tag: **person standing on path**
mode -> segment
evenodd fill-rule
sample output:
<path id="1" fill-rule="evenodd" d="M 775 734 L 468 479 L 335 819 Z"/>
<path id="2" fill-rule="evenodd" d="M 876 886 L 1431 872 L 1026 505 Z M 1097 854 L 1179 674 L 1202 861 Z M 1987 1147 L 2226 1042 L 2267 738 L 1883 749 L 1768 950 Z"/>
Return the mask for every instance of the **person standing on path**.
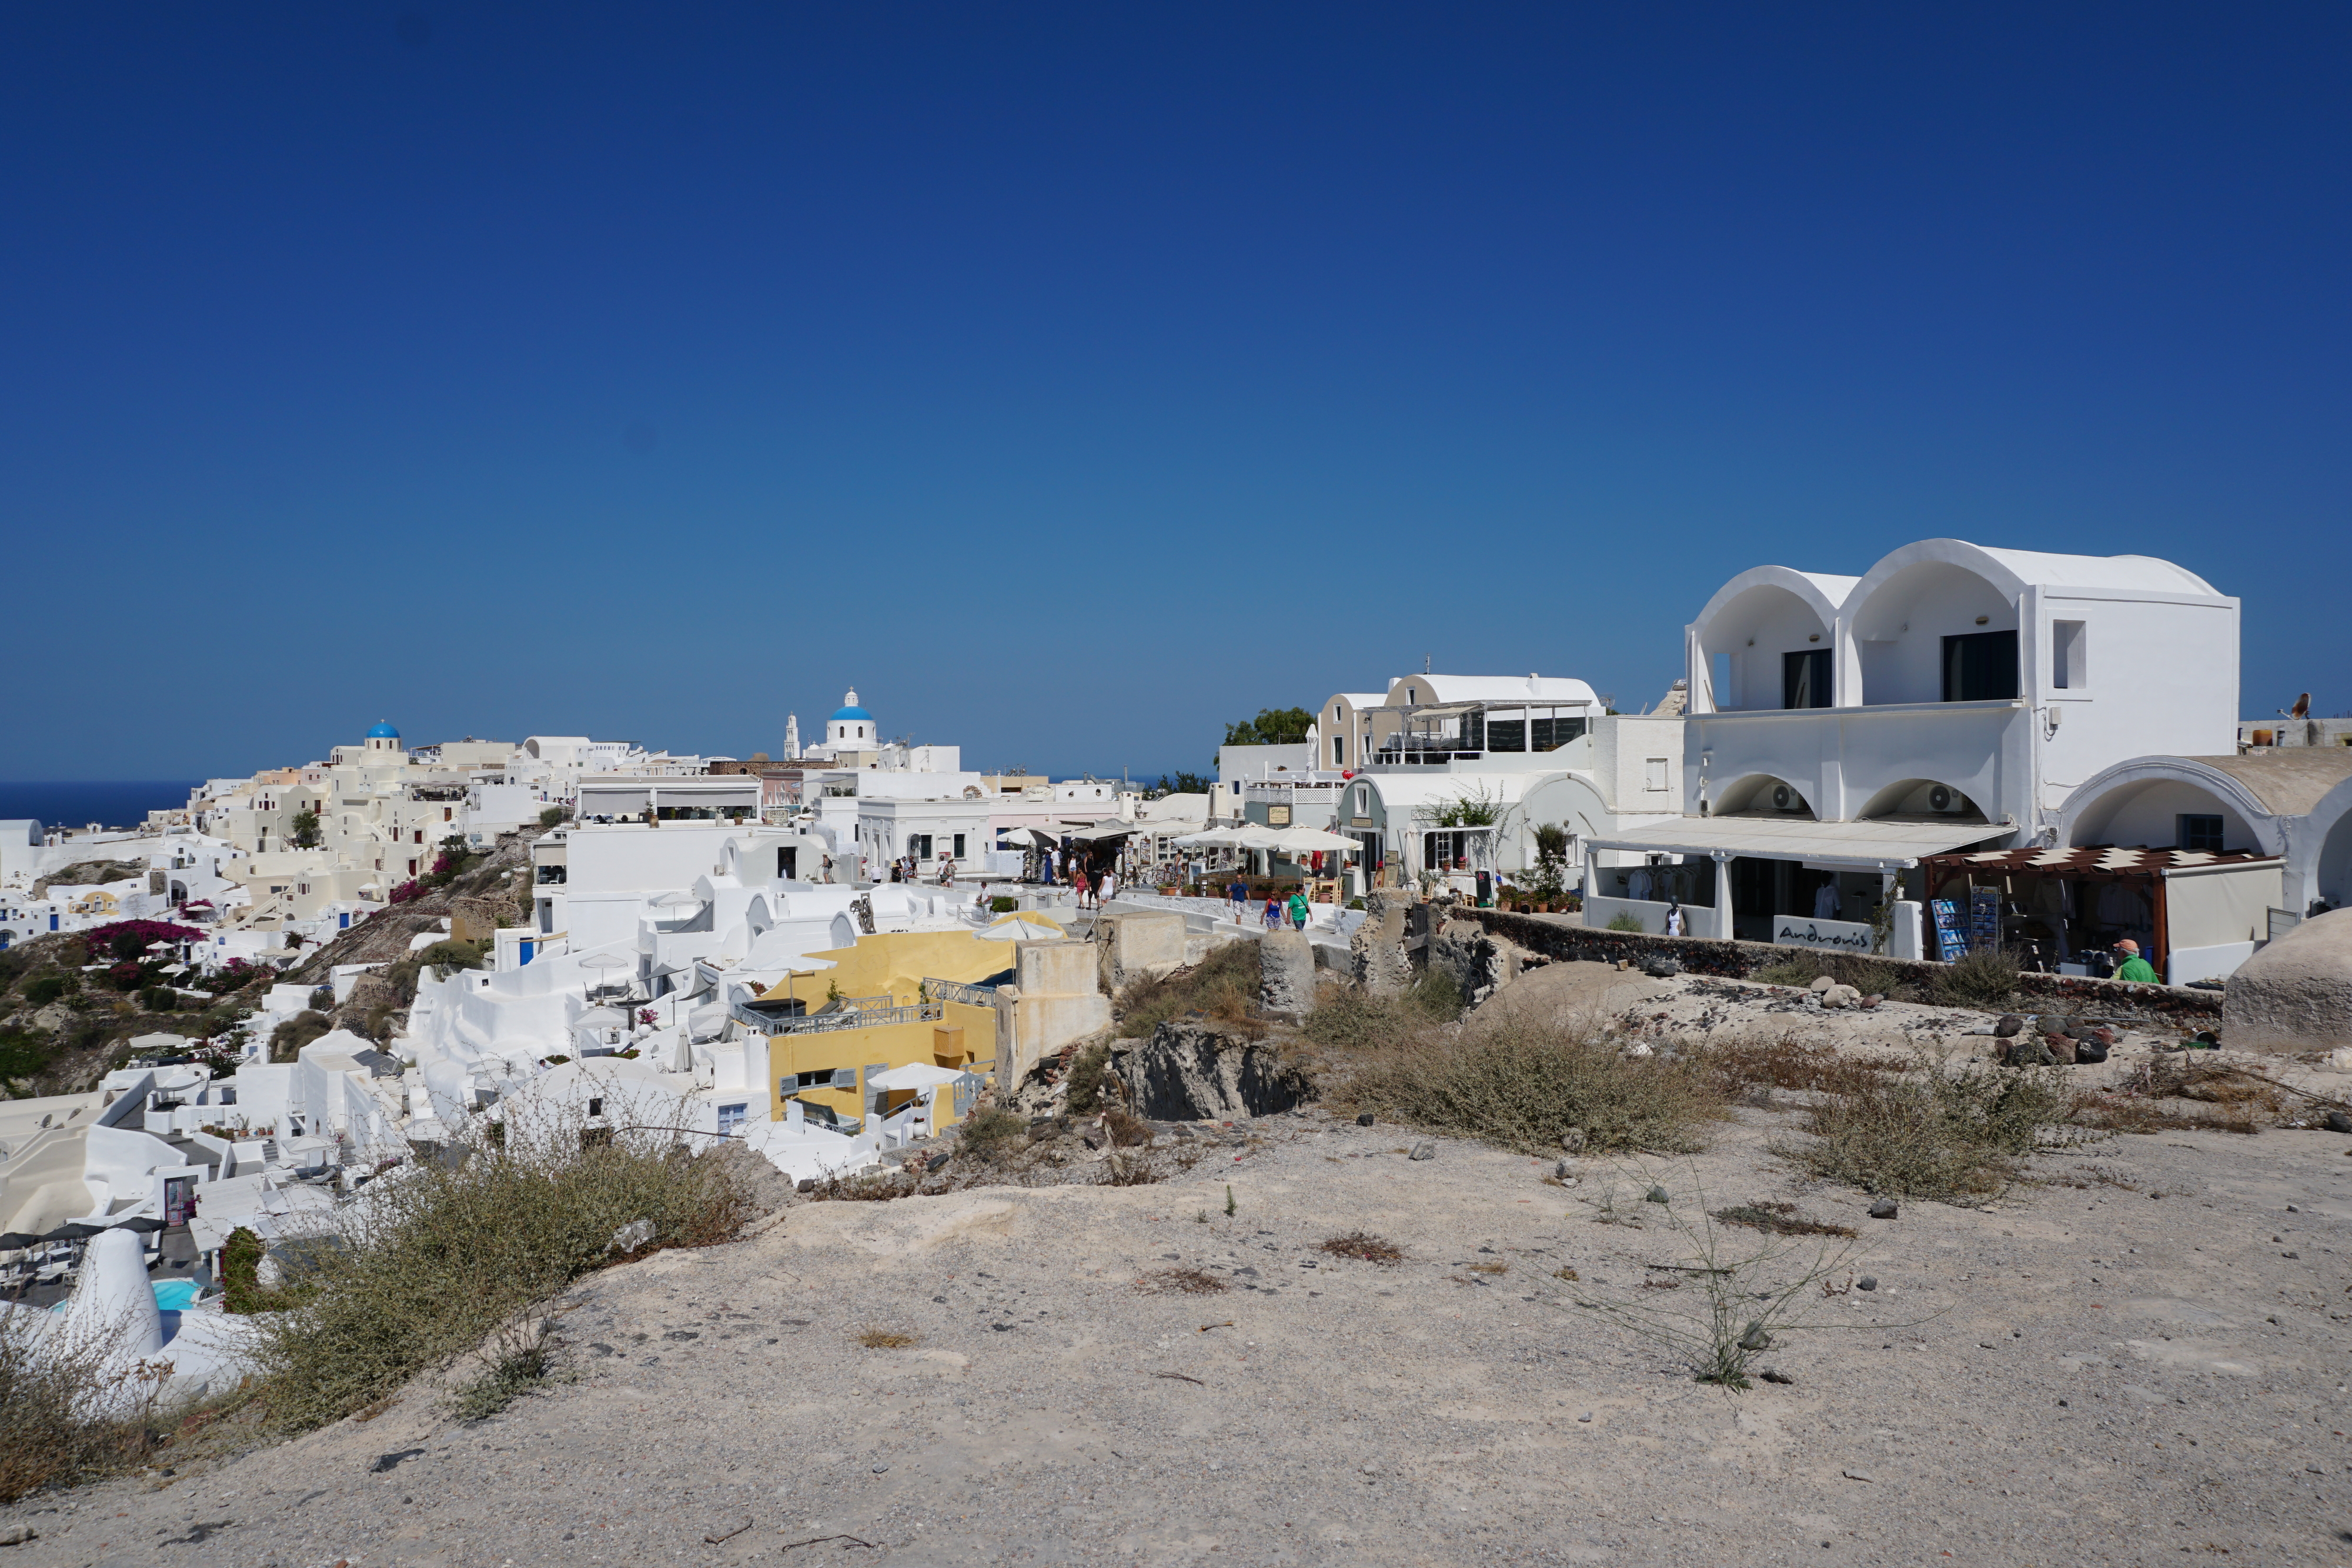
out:
<path id="1" fill-rule="evenodd" d="M 1227 890 L 1232 907 L 1233 918 L 1237 925 L 1245 924 L 1245 914 L 1248 894 L 1246 883 L 1237 875 Z"/>

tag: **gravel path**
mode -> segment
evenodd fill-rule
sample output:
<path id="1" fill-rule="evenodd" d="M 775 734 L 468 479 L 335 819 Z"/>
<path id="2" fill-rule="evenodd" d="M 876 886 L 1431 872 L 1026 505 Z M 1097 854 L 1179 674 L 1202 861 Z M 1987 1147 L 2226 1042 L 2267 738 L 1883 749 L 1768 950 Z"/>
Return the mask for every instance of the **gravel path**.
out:
<path id="1" fill-rule="evenodd" d="M 1308 1113 L 1244 1124 L 1188 1174 L 1156 1187 L 989 1189 L 886 1203 L 801 1204 L 752 1240 L 656 1257 L 592 1278 L 565 1300 L 561 1335 L 573 1378 L 472 1427 L 449 1422 L 424 1389 L 387 1411 L 194 1474 L 108 1484 L 1 1511 L 2 1568 L 49 1564 L 863 1563 L 2169 1563 L 2217 1554 L 2291 1563 L 2352 1562 L 2350 1140 L 2316 1131 L 2122 1138 L 2036 1162 L 2044 1181 L 1985 1211 L 1913 1204 L 1880 1221 L 1855 1193 L 1798 1187 L 1764 1149 L 1789 1117 L 1752 1108 L 1701 1158 L 1633 1170 L 1588 1161 L 1575 1187 L 1545 1181 L 1552 1164 L 1447 1140 L 1414 1162 L 1401 1134 Z M 1773 1198 L 1859 1230 L 1871 1291 L 1842 1290 L 1761 1359 L 1792 1381 L 1736 1395 L 1695 1383 L 1651 1345 L 1571 1305 L 1577 1291 L 1639 1301 L 1647 1264 L 1679 1262 L 1671 1229 L 1595 1223 L 1603 1191 L 1633 1200 L 1651 1179 L 1673 1187 L 1676 1209 Z M 1395 1268 L 1333 1258 L 1318 1243 L 1360 1227 L 1404 1249 Z M 1229 1287 L 1208 1294 L 1147 1293 L 1139 1276 L 1196 1267 Z M 913 1336 L 906 1348 L 864 1349 L 868 1328 Z"/>

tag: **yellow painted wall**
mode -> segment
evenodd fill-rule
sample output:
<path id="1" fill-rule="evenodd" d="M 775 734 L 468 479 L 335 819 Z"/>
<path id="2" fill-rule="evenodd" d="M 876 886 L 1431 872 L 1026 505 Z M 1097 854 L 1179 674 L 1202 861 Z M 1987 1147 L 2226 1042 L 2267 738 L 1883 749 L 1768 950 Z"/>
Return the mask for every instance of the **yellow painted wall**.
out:
<path id="1" fill-rule="evenodd" d="M 800 973 L 765 992 L 762 1000 L 794 996 L 820 1003 L 829 984 L 845 997 L 890 995 L 898 1005 L 913 1005 L 921 980 L 927 977 L 963 982 L 978 981 L 1013 966 L 1014 959 L 1012 943 L 983 939 L 967 931 L 889 933 L 863 936 L 849 949 L 826 950 L 811 956 L 834 961 L 835 967 L 813 974 Z"/>
<path id="2" fill-rule="evenodd" d="M 787 1094 L 782 1081 L 798 1073 L 861 1069 L 879 1063 L 891 1067 L 919 1063 L 987 1073 L 994 1060 L 995 1009 L 951 1002 L 944 1004 L 944 1019 L 772 1037 L 769 1051 L 769 1073 L 774 1119 L 784 1120 L 788 1097 L 831 1107 L 843 1121 L 856 1122 L 864 1113 L 857 1089 L 812 1088 Z M 936 1054 L 937 1030 L 961 1027 L 963 1053 L 959 1060 L 946 1060 Z M 944 1096 L 939 1103 L 939 1126 L 953 1121 L 952 1108 Z M 913 1095 L 894 1096 L 891 1110 Z"/>

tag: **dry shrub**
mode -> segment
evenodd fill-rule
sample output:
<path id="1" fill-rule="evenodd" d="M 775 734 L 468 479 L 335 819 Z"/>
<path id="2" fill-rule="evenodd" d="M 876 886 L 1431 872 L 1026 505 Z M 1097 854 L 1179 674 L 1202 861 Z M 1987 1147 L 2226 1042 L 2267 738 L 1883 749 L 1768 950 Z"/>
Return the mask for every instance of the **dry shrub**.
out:
<path id="1" fill-rule="evenodd" d="M 911 1347 L 919 1343 L 918 1335 L 874 1327 L 868 1327 L 857 1336 L 857 1343 L 866 1349 L 898 1349 Z"/>
<path id="2" fill-rule="evenodd" d="M 1112 1153 L 1105 1162 L 1100 1185 L 1123 1187 L 1157 1184 L 1164 1179 L 1166 1172 L 1146 1152 Z"/>
<path id="3" fill-rule="evenodd" d="M 1413 988 L 1395 995 L 1374 997 L 1351 988 L 1335 988 L 1322 997 L 1304 1024 L 1305 1036 L 1317 1045 L 1339 1049 L 1380 1049 L 1409 1046 L 1434 1025 L 1457 1018 L 1462 1009 L 1458 984 L 1444 975 L 1425 975 Z"/>
<path id="4" fill-rule="evenodd" d="M 1120 1108 L 1112 1107 L 1104 1112 L 1103 1122 L 1106 1134 L 1114 1148 L 1149 1146 L 1155 1135 L 1150 1123 Z"/>
<path id="5" fill-rule="evenodd" d="M 1509 1265 L 1507 1261 L 1496 1260 L 1493 1261 L 1466 1264 L 1469 1272 L 1491 1276 L 1498 1276 L 1508 1272 Z"/>
<path id="6" fill-rule="evenodd" d="M 1759 983 L 1805 988 L 1822 976 L 1864 992 L 1906 1001 L 1921 1000 L 1921 988 L 1895 965 L 1864 955 L 1791 948 L 1788 956 L 1748 976 Z"/>
<path id="7" fill-rule="evenodd" d="M 444 1157 L 397 1167 L 370 1185 L 340 1214 L 340 1247 L 311 1251 L 300 1306 L 255 1316 L 261 1328 L 262 1396 L 275 1423 L 301 1430 L 333 1421 L 389 1395 L 415 1375 L 468 1354 L 582 1274 L 605 1262 L 617 1230 L 643 1218 L 653 1224 L 652 1248 L 711 1244 L 735 1234 L 746 1204 L 723 1148 L 699 1157 L 675 1145 L 666 1128 L 614 1127 L 609 1140 L 583 1140 L 581 1120 L 566 1112 L 510 1106 L 496 1145 L 478 1124 Z"/>
<path id="8" fill-rule="evenodd" d="M 1699 1059 L 1725 1095 L 1734 1097 L 1751 1088 L 1767 1085 L 1788 1090 L 1846 1093 L 1882 1075 L 1906 1071 L 1910 1064 L 1897 1058 L 1846 1056 L 1829 1045 L 1805 1043 L 1785 1036 L 1773 1040 L 1738 1039 L 1709 1045 Z"/>
<path id="9" fill-rule="evenodd" d="M 1197 1267 L 1181 1266 L 1151 1270 L 1139 1277 L 1134 1288 L 1146 1294 L 1203 1294 L 1222 1292 L 1229 1289 L 1228 1281 Z"/>
<path id="10" fill-rule="evenodd" d="M 65 1486 L 142 1463 L 151 1448 L 150 1420 L 159 1379 L 123 1375 L 109 1366 L 113 1334 L 73 1332 L 60 1321 L 41 1322 L 47 1315 L 24 1310 L 0 1310 L 0 1504 L 10 1503 L 40 1488 Z"/>
<path id="11" fill-rule="evenodd" d="M 2000 1010 L 2009 1009 L 2016 998 L 2021 971 L 2018 955 L 2006 949 L 1976 949 L 1937 970 L 1930 983 L 1928 1000 L 1948 1007 Z"/>
<path id="12" fill-rule="evenodd" d="M 2021 1162 L 2038 1148 L 2060 1143 L 2075 1098 L 2063 1069 L 1952 1070 L 1938 1064 L 1905 1078 L 1874 1075 L 1846 1092 L 1828 1096 L 1809 1111 L 1810 1143 L 1774 1149 L 1813 1175 L 1871 1191 L 1958 1204 L 1979 1203 L 2005 1190 L 2018 1177 Z"/>
<path id="13" fill-rule="evenodd" d="M 1432 1031 L 1404 1046 L 1368 1050 L 1346 1095 L 1387 1120 L 1476 1137 L 1517 1150 L 1555 1149 L 1570 1128 L 1582 1128 L 1590 1152 L 1684 1153 L 1701 1147 L 1700 1126 L 1728 1116 L 1726 1100 L 1705 1069 L 1693 1061 L 1660 1056 L 1635 1058 L 1622 1054 L 1616 1041 L 1506 1019 L 1491 1028 Z"/>
<path id="14" fill-rule="evenodd" d="M 1401 1249 L 1384 1239 L 1360 1229 L 1327 1239 L 1319 1244 L 1319 1250 L 1333 1256 L 1350 1258 L 1385 1267 L 1394 1267 L 1402 1261 L 1403 1254 Z"/>
<path id="15" fill-rule="evenodd" d="M 2076 1125 L 2110 1132 L 2143 1134 L 2171 1131 L 2220 1131 L 2249 1135 L 2286 1120 L 2291 1110 L 2288 1091 L 2274 1080 L 2251 1069 L 2200 1061 L 2181 1053 L 2154 1057 L 2109 1092 L 2084 1092 L 2076 1097 L 2071 1116 Z M 2194 1108 L 2165 1105 L 2167 1100 L 2189 1101 Z"/>
<path id="16" fill-rule="evenodd" d="M 1256 1037 L 1265 1028 L 1254 1016 L 1262 980 L 1258 943 L 1244 939 L 1229 942 L 1212 949 L 1200 964 L 1160 978 L 1130 981 L 1114 999 L 1118 1035 L 1126 1039 L 1149 1037 L 1160 1022 L 1199 1013 L 1221 1025 Z"/>
<path id="17" fill-rule="evenodd" d="M 1758 1201 L 1713 1211 L 1713 1218 L 1719 1222 L 1749 1228 L 1779 1235 L 1810 1235 L 1853 1238 L 1858 1234 L 1852 1227 L 1817 1221 L 1800 1214 L 1790 1203 Z"/>

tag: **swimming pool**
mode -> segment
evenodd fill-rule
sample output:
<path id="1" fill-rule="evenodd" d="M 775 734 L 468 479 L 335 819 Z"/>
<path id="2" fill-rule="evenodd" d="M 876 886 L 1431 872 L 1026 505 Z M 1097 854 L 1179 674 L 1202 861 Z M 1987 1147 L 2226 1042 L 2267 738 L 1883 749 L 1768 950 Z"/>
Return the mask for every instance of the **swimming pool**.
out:
<path id="1" fill-rule="evenodd" d="M 193 1305 L 200 1291 L 198 1281 L 190 1279 L 152 1281 L 151 1285 L 160 1311 L 183 1311 Z"/>

